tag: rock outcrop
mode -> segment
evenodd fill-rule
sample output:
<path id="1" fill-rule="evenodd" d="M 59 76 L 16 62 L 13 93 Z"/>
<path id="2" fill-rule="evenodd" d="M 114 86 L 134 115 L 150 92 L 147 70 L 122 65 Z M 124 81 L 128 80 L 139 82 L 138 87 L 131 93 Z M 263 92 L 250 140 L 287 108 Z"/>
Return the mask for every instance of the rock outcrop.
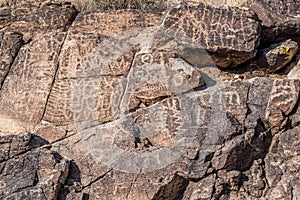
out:
<path id="1" fill-rule="evenodd" d="M 174 40 L 180 40 L 177 42 L 192 44 L 196 47 L 206 49 L 211 55 L 213 60 L 218 66 L 225 67 L 229 66 L 234 67 L 256 56 L 256 47 L 258 46 L 260 39 L 260 24 L 256 14 L 249 10 L 236 7 L 229 7 L 225 6 L 221 7 L 214 7 L 200 3 L 184 2 L 171 8 L 166 14 L 161 25 L 162 32 L 168 37 Z"/>
<path id="2" fill-rule="evenodd" d="M 19 50 L 23 43 L 22 36 L 20 33 L 14 32 L 2 32 L 4 31 L 0 32 L 1 43 L 0 46 L 1 52 L 0 57 L 1 61 L 0 76 L 0 87 L 1 87 L 4 80 L 7 75 L 11 65 L 15 58 Z"/>
<path id="3" fill-rule="evenodd" d="M 284 39 L 295 39 L 299 38 L 300 32 L 300 14 L 299 9 L 300 11 L 299 2 L 296 0 L 275 0 L 271 1 L 267 0 L 251 0 L 246 2 L 245 3 L 247 7 L 248 5 L 250 9 L 256 12 L 262 22 L 262 40 L 269 43 L 276 41 L 280 41 Z"/>
<path id="4" fill-rule="evenodd" d="M 46 146 L 40 147 L 38 146 L 47 144 L 42 139 L 27 133 L 24 133 L 16 135 L 2 136 L 0 138 L 1 155 L 0 162 L 0 195 L 1 199 L 57 199 L 61 185 L 63 185 L 68 175 L 70 161 L 61 157 L 60 155 L 53 151 L 49 150 Z"/>
<path id="5" fill-rule="evenodd" d="M 297 49 L 299 44 L 292 40 L 277 42 L 277 38 L 268 49 L 258 45 L 264 33 L 260 32 L 261 23 L 254 12 L 246 8 L 209 6 L 205 4 L 188 2 L 175 5 L 168 10 L 165 15 L 141 12 L 136 10 L 103 11 L 99 10 L 78 13 L 70 4 L 35 4 L 1 8 L 0 13 L 0 65 L 0 199 L 146 199 L 183 199 L 188 200 L 207 199 L 300 199 L 299 171 L 300 149 L 299 65 Z M 253 65 L 261 65 L 263 75 L 257 75 L 253 70 L 251 78 L 245 75 Z M 285 7 L 291 15 L 296 16 L 297 10 Z M 286 76 L 289 68 L 292 72 Z"/>

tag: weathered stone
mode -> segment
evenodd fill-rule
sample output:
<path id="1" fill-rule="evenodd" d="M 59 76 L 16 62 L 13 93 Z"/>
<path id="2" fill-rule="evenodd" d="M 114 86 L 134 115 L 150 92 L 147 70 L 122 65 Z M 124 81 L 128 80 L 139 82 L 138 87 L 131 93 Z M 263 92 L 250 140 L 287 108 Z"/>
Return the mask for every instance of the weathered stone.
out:
<path id="1" fill-rule="evenodd" d="M 299 171 L 300 167 L 299 163 L 300 157 L 300 141 L 299 126 L 278 135 L 274 138 L 271 146 L 269 154 L 266 156 L 265 161 L 266 165 L 265 170 L 266 175 L 265 176 L 268 182 L 270 188 L 267 192 L 266 199 L 280 199 L 287 198 L 292 199 L 299 198 Z"/>
<path id="2" fill-rule="evenodd" d="M 54 20 L 49 29 L 43 26 L 34 33 L 30 31 L 34 25 L 28 25 L 28 37 L 32 37 L 32 41 L 23 44 L 19 52 L 6 49 L 22 42 L 21 34 L 9 32 L 9 28 L 16 27 L 19 22 L 35 13 L 37 19 L 50 13 L 63 10 L 60 6 L 28 6 L 0 9 L 0 19 L 4 40 L 0 42 L 3 47 L 6 74 L 0 97 L 0 199 L 142 199 L 238 199 L 300 199 L 299 170 L 299 130 L 300 118 L 299 95 L 299 79 L 286 79 L 281 75 L 241 80 L 222 81 L 223 76 L 239 71 L 217 69 L 206 50 L 212 53 L 229 49 L 230 67 L 246 61 L 255 51 L 259 38 L 259 23 L 253 13 L 245 8 L 216 7 L 195 3 L 184 3 L 170 9 L 160 26 L 156 26 L 158 15 L 129 10 L 104 12 L 98 11 L 80 13 L 69 28 L 65 23 L 70 10 L 63 11 L 61 23 Z M 189 35 L 199 27 L 207 32 L 214 30 L 211 37 L 205 34 L 208 43 L 201 43 L 198 36 Z M 176 35 L 169 35 L 173 41 L 169 41 L 167 35 L 160 35 L 162 26 L 178 27 Z M 35 135 L 18 133 L 26 128 Z M 218 45 L 218 38 L 231 43 Z M 233 30 L 240 31 L 237 38 L 228 38 L 236 35 Z M 207 17 L 205 22 L 194 13 Z M 175 18 L 181 21 L 166 24 Z M 44 34 L 43 30 L 50 30 L 50 34 Z M 35 24 L 34 18 L 30 18 L 29 22 Z M 209 66 L 215 70 L 200 68 Z M 209 26 L 214 20 L 219 23 Z M 20 134 L 10 135 L 9 131 Z M 191 38 L 196 40 L 189 43 Z M 225 28 L 218 32 L 218 28 Z"/>
<path id="3" fill-rule="evenodd" d="M 72 162 L 70 164 L 70 169 L 68 179 L 66 180 L 65 189 L 70 191 L 69 187 L 74 185 L 79 182 L 82 186 L 84 188 L 94 182 L 100 177 L 104 175 L 112 169 L 105 166 L 100 163 L 96 163 L 92 155 L 91 155 L 86 147 L 86 145 L 77 134 L 73 135 L 65 139 L 52 144 L 52 150 L 59 152 L 63 157 L 72 158 Z"/>
<path id="4" fill-rule="evenodd" d="M 40 137 L 44 139 L 50 143 L 53 143 L 62 139 L 66 137 L 67 133 L 67 132 L 65 129 L 55 126 L 54 125 L 47 122 L 42 121 L 39 125 L 35 128 L 34 133 L 35 134 Z"/>
<path id="5" fill-rule="evenodd" d="M 18 52 L 23 42 L 21 34 L 14 32 L 0 32 L 0 58 L 1 62 L 0 67 L 0 89 L 1 87 L 3 82 Z"/>
<path id="6" fill-rule="evenodd" d="M 182 42 L 189 43 L 209 51 L 214 61 L 218 66 L 225 67 L 234 67 L 252 58 L 256 55 L 256 48 L 259 44 L 260 30 L 260 24 L 256 15 L 251 11 L 235 7 L 214 7 L 200 3 L 184 2 L 171 8 L 166 14 L 160 27 L 162 32 L 165 34 L 165 37 L 174 39 Z"/>
<path id="7" fill-rule="evenodd" d="M 29 39 L 37 38 L 49 32 L 54 31 L 65 31 L 70 25 L 74 19 L 77 13 L 76 9 L 72 6 L 68 5 L 50 4 L 26 3 L 8 9 L 4 9 L 0 10 L 0 16 L 4 14 L 4 20 L 0 22 L 2 22 L 5 27 L 4 30 L 16 31 L 23 34 L 24 41 L 29 41 Z"/>
<path id="8" fill-rule="evenodd" d="M 31 135 L 29 134 L 15 135 L 11 135 L 3 136 L 3 132 L 0 137 L 1 151 L 0 163 L 11 158 L 28 150 L 29 149 L 28 145 L 31 139 Z"/>
<path id="9" fill-rule="evenodd" d="M 287 75 L 289 79 L 300 79 L 300 60 L 298 60 L 298 62 L 291 70 L 288 74 L 289 75 Z"/>
<path id="10" fill-rule="evenodd" d="M 97 106 L 96 110 L 98 113 L 96 119 L 101 123 L 112 120 L 111 109 L 109 103 L 111 94 L 112 96 L 113 86 L 120 80 L 120 76 L 126 74 L 131 66 L 132 61 L 134 56 L 135 50 L 128 42 L 109 37 L 116 34 L 120 34 L 124 31 L 144 27 L 151 26 L 153 22 L 149 20 L 150 16 L 147 15 L 143 17 L 138 11 L 127 11 L 105 12 L 97 11 L 91 12 L 80 13 L 75 20 L 69 31 L 65 42 L 62 48 L 59 60 L 60 64 L 57 77 L 50 95 L 44 119 L 56 125 L 63 125 L 74 124 L 74 118 L 79 116 L 74 116 L 74 112 L 77 108 L 73 104 L 73 98 L 83 98 L 81 92 L 96 92 L 101 96 L 96 99 L 87 99 L 87 101 L 93 101 Z M 89 84 L 97 86 L 96 90 L 91 91 Z M 111 32 L 111 26 L 114 27 L 115 32 Z"/>
<path id="11" fill-rule="evenodd" d="M 292 112 L 296 106 L 298 102 L 299 94 L 299 80 L 275 80 L 273 83 L 273 88 L 272 88 L 269 100 L 268 105 L 266 116 L 269 121 L 270 125 L 272 128 L 276 127 L 281 127 L 279 126 L 285 125 L 284 122 L 285 117 L 289 115 Z"/>
<path id="12" fill-rule="evenodd" d="M 123 31 L 128 31 L 128 30 L 132 31 L 136 29 L 151 27 L 156 25 L 160 20 L 160 14 L 143 13 L 139 11 L 135 10 L 118 10 L 116 11 L 110 11 L 102 12 L 104 11 L 84 12 L 80 13 L 76 18 L 72 25 L 73 28 L 79 31 L 83 31 L 87 30 L 90 32 L 96 32 L 103 35 L 110 36 L 114 36 L 121 35 Z"/>
<path id="13" fill-rule="evenodd" d="M 204 178 L 200 181 L 196 183 L 190 182 L 184 194 L 184 200 L 197 200 L 199 199 L 204 200 L 210 200 L 214 192 L 214 188 L 216 179 L 216 177 L 215 173 Z"/>
<path id="14" fill-rule="evenodd" d="M 300 17 L 299 8 L 299 2 L 295 0 L 275 0 L 271 1 L 267 0 L 253 0 L 245 2 L 245 3 L 250 9 L 257 13 L 258 17 L 262 22 L 262 41 L 267 42 L 273 42 L 280 41 L 284 39 L 291 39 L 289 38 L 295 39 L 299 42 L 298 38 L 300 33 L 300 24 L 299 15 Z"/>
<path id="15" fill-rule="evenodd" d="M 279 43 L 271 45 L 269 48 L 261 50 L 258 55 L 258 59 L 255 61 L 254 65 L 256 65 L 260 68 L 265 68 L 269 71 L 271 72 L 275 72 L 281 69 L 287 65 L 292 60 L 298 49 L 298 44 L 295 42 L 291 40 L 286 40 Z"/>
<path id="16" fill-rule="evenodd" d="M 113 95 L 113 112 L 123 114 L 145 107 L 149 106 L 165 98 L 181 94 L 190 90 L 198 88 L 203 85 L 199 71 L 197 69 L 190 65 L 173 53 L 155 52 L 151 53 L 140 54 L 136 55 L 131 68 L 127 75 L 120 83 Z"/>
<path id="17" fill-rule="evenodd" d="M 70 29 L 62 50 L 59 70 L 58 71 L 57 80 L 50 95 L 44 119 L 57 125 L 67 125 L 76 122 L 93 121 L 96 123 L 103 123 L 114 119 L 117 105 L 120 95 L 119 91 L 124 85 L 129 78 L 139 80 L 136 76 L 143 72 L 142 67 L 150 69 L 144 73 L 149 73 L 148 80 L 141 80 L 130 85 L 128 92 L 140 92 L 130 96 L 124 93 L 125 105 L 130 98 L 131 103 L 129 108 L 124 107 L 123 111 L 127 111 L 136 109 L 142 104 L 150 104 L 168 96 L 176 95 L 194 88 L 201 86 L 200 75 L 198 71 L 174 54 L 161 52 L 142 54 L 135 56 L 137 49 L 135 45 L 140 45 L 143 41 L 133 39 L 134 35 L 132 36 L 120 33 L 122 40 L 109 37 L 115 33 L 106 32 L 105 29 L 93 29 L 95 33 L 86 33 L 86 29 L 90 30 L 90 26 L 95 26 L 93 22 L 102 24 L 108 21 L 115 22 L 116 19 L 121 19 L 115 26 L 124 31 L 150 26 L 153 24 L 141 20 L 147 17 L 139 18 L 140 12 L 124 11 L 108 13 L 84 13 L 79 15 Z M 151 79 L 156 77 L 155 72 L 173 73 L 173 79 L 164 79 L 166 74 L 162 74 L 160 78 L 155 78 L 164 83 L 160 86 L 157 81 L 151 82 Z M 149 96 L 144 98 L 140 87 L 151 87 L 154 91 L 144 95 Z M 173 84 L 169 81 L 179 81 L 177 88 L 168 88 Z M 91 94 L 96 93 L 95 99 L 82 94 Z M 121 17 L 125 14 L 131 16 L 125 20 Z M 167 93 L 163 92 L 158 95 L 157 91 L 163 91 L 164 89 Z M 85 102 L 85 105 L 77 103 L 75 102 Z M 128 78 L 124 77 L 129 72 Z M 85 109 L 87 105 L 91 109 Z M 93 119 L 93 112 L 96 114 Z M 150 97 L 155 93 L 156 96 Z M 103 34 L 110 36 L 98 35 Z M 77 23 L 81 25 L 76 26 Z"/>
<path id="18" fill-rule="evenodd" d="M 0 96 L 0 100 L 1 118 L 6 122 L 1 124 L 0 130 L 5 132 L 33 130 L 35 126 L 39 123 L 43 116 L 48 97 L 56 71 L 58 56 L 65 37 L 65 33 L 53 33 L 44 36 L 37 40 L 23 46 L 17 56 L 3 84 Z"/>
<path id="19" fill-rule="evenodd" d="M 43 199 L 54 199 L 57 197 L 61 184 L 63 184 L 68 175 L 69 161 L 59 156 L 56 152 L 43 148 L 32 149 L 31 142 L 33 142 L 30 134 L 26 134 L 22 135 L 16 135 L 0 136 L 0 140 L 6 142 L 0 143 L 1 149 L 6 147 L 6 143 L 10 147 L 7 149 L 8 155 L 5 159 L 0 161 L 4 166 L 0 172 L 0 195 L 1 199 L 30 199 L 34 198 Z"/>

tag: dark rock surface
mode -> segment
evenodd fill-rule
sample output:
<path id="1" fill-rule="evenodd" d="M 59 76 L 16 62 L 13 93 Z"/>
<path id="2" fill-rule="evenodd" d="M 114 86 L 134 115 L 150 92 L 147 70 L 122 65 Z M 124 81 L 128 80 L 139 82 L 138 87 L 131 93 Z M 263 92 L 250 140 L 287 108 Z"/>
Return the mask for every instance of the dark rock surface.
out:
<path id="1" fill-rule="evenodd" d="M 291 40 L 263 49 L 258 46 L 261 35 L 258 29 L 261 25 L 254 12 L 243 8 L 221 6 L 216 7 L 193 3 L 184 3 L 173 6 L 164 16 L 132 10 L 110 11 L 103 12 L 99 10 L 79 13 L 70 5 L 48 4 L 24 5 L 0 9 L 0 56 L 2 60 L 0 78 L 2 84 L 0 92 L 0 199 L 129 199 L 135 200 L 182 199 L 186 200 L 215 199 L 300 199 L 299 173 L 300 149 L 299 65 L 293 64 L 298 62 L 297 44 Z M 242 77 L 238 70 L 248 70 L 247 66 L 259 63 L 261 57 L 255 52 L 272 52 L 273 56 L 262 55 L 276 64 L 267 64 L 262 67 L 273 69 L 265 72 L 262 77 Z M 292 69 L 287 78 L 283 72 L 269 75 L 289 64 Z M 289 3 L 284 9 L 294 17 L 298 13 Z M 219 70 L 216 66 L 237 68 L 230 71 Z M 292 54 L 277 49 L 291 48 Z M 202 19 L 210 16 L 212 21 Z M 195 49 L 197 53 L 189 55 Z"/>
<path id="2" fill-rule="evenodd" d="M 25 1 L 21 6 L 0 8 L 0 25 L 2 25 L 1 29 L 14 31 L 22 33 L 24 41 L 38 37 L 50 31 L 66 31 L 76 16 L 77 12 L 75 8 L 67 4 L 62 5 L 58 4 L 51 3 L 47 4 L 28 2 Z"/>
<path id="3" fill-rule="evenodd" d="M 61 157 L 60 155 L 55 152 L 44 147 L 39 147 L 35 145 L 42 145 L 43 141 L 37 137 L 27 133 L 23 134 L 3 136 L 0 137 L 1 157 L 0 164 L 1 168 L 0 172 L 0 195 L 1 199 L 56 199 L 60 188 L 65 181 L 68 175 L 69 165 L 70 161 Z"/>
<path id="4" fill-rule="evenodd" d="M 0 88 L 6 76 L 7 75 L 11 65 L 13 62 L 23 42 L 21 34 L 16 32 L 0 32 L 0 42 L 1 40 L 0 49 L 1 50 L 0 57 L 1 61 L 0 70 Z"/>
<path id="5" fill-rule="evenodd" d="M 161 24 L 161 28 L 165 35 L 181 42 L 191 43 L 195 43 L 195 46 L 201 47 L 210 52 L 213 60 L 218 66 L 225 67 L 231 66 L 232 67 L 236 66 L 256 56 L 256 48 L 259 44 L 260 38 L 260 24 L 257 15 L 252 11 L 236 7 L 226 7 L 228 6 L 214 7 L 200 3 L 184 2 L 171 8 L 166 14 Z"/>
<path id="6" fill-rule="evenodd" d="M 284 39 L 295 39 L 299 38 L 300 32 L 300 13 L 299 2 L 296 0 L 251 0 L 246 2 L 246 5 L 250 7 L 250 9 L 256 12 L 262 22 L 262 40 L 269 43 L 276 41 L 280 41 Z"/>

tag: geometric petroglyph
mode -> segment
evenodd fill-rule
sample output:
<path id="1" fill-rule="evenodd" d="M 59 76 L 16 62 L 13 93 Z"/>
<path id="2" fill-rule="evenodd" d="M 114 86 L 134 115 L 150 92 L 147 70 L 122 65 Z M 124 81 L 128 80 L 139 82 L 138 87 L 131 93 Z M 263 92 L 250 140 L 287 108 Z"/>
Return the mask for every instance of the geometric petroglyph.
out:
<path id="1" fill-rule="evenodd" d="M 73 117 L 78 133 L 85 143 L 87 148 L 98 161 L 106 165 L 117 169 L 136 173 L 140 171 L 151 171 L 160 169 L 174 162 L 187 152 L 188 145 L 198 143 L 196 139 L 199 129 L 204 136 L 210 123 L 200 120 L 213 118 L 214 125 L 223 125 L 222 121 L 226 115 L 224 109 L 223 96 L 218 89 L 212 89 L 213 93 L 205 92 L 206 96 L 214 102 L 218 101 L 216 108 L 204 99 L 202 103 L 194 105 L 194 101 L 199 101 L 201 94 L 194 96 L 188 94 L 204 85 L 199 70 L 171 51 L 165 52 L 155 48 L 155 39 L 156 29 L 141 29 L 133 28 L 133 34 L 128 30 L 120 33 L 120 37 L 98 36 L 98 43 L 93 43 L 92 49 L 78 53 L 78 46 L 86 47 L 85 41 L 77 45 L 75 40 L 67 40 L 62 51 L 63 53 L 68 47 L 78 58 L 75 65 L 69 65 L 67 72 L 72 72 L 68 75 L 60 73 L 58 77 L 63 78 L 73 77 L 74 81 L 72 92 L 72 101 Z M 200 105 L 205 104 L 213 110 L 220 111 L 217 116 L 210 112 L 206 112 Z M 217 143 L 217 135 L 213 140 L 207 139 L 206 145 Z M 220 134 L 215 128 L 209 128 L 215 134 Z M 68 59 L 64 59 L 61 63 L 69 63 Z M 117 65 L 112 68 L 110 66 L 114 61 Z M 72 31 L 69 38 L 74 37 Z M 209 56 L 204 49 L 203 54 Z M 67 65 L 63 64 L 61 69 Z"/>
<path id="2" fill-rule="evenodd" d="M 206 50 L 210 52 L 213 59 L 216 64 L 222 67 L 235 66 L 252 58 L 257 54 L 255 49 L 259 43 L 260 25 L 255 13 L 249 10 L 243 9 L 236 7 L 213 7 L 202 3 L 188 2 L 184 2 L 174 6 L 166 13 L 160 26 L 166 37 L 174 39 L 179 41 L 183 38 L 187 41 L 181 41 L 190 44 L 196 44 L 203 47 Z"/>
<path id="3" fill-rule="evenodd" d="M 21 48 L 2 87 L 0 99 L 0 103 L 1 115 L 6 119 L 18 120 L 21 123 L 15 123 L 20 125 L 20 130 L 32 130 L 40 121 L 44 111 L 47 99 L 54 77 L 57 66 L 58 54 L 65 37 L 65 33 L 54 33 L 45 35 L 38 40 L 33 41 Z"/>
<path id="4" fill-rule="evenodd" d="M 218 142 L 219 134 L 223 127 L 215 128 L 222 125 L 226 115 L 223 100 L 222 90 L 214 88 L 208 91 L 192 92 L 202 85 L 200 73 L 194 68 L 173 53 L 163 52 L 153 52 L 137 54 L 128 73 L 116 82 L 115 86 L 105 90 L 113 97 L 109 103 L 112 108 L 112 118 L 103 124 L 98 122 L 97 105 L 99 82 L 98 77 L 92 77 L 88 80 L 76 79 L 73 101 L 76 125 L 78 133 L 95 159 L 108 166 L 123 171 L 134 173 L 142 171 L 149 172 L 163 168 L 174 162 L 184 155 L 189 147 L 197 145 L 199 141 L 195 139 L 201 134 L 205 135 L 207 129 L 214 135 L 206 139 L 206 145 L 213 145 Z M 210 107 L 217 113 L 207 112 L 202 106 Z M 214 122 L 214 128 L 209 128 L 211 118 Z"/>
<path id="5" fill-rule="evenodd" d="M 145 53 L 136 55 L 131 68 L 127 76 L 123 78 L 117 87 L 117 91 L 113 93 L 114 99 L 113 97 L 114 102 L 112 103 L 115 115 L 117 116 L 128 113 L 129 111 L 133 111 L 141 107 L 145 107 L 153 104 L 165 98 L 183 93 L 197 88 L 203 85 L 199 71 L 172 53 L 160 52 L 155 52 L 151 53 Z"/>
<path id="6" fill-rule="evenodd" d="M 38 4 L 32 3 L 28 3 L 29 7 L 25 4 L 13 6 L 8 12 L 11 17 L 11 19 L 4 29 L 5 30 L 14 31 L 22 33 L 24 41 L 28 41 L 31 39 L 37 39 L 44 34 L 51 32 L 65 31 L 66 29 L 72 22 L 76 16 L 77 12 L 73 6 L 53 4 L 54 5 L 44 5 Z"/>
<path id="7" fill-rule="evenodd" d="M 58 71 L 55 83 L 49 99 L 44 119 L 55 124 L 60 125 L 72 124 L 77 121 L 93 121 L 99 124 L 112 120 L 111 97 L 118 82 L 121 80 L 123 75 L 127 74 L 132 64 L 135 54 L 139 47 L 125 40 L 127 36 L 130 38 L 132 34 L 126 35 L 124 40 L 119 37 L 111 37 L 111 36 L 133 28 L 153 26 L 153 21 L 149 19 L 151 15 L 154 21 L 158 21 L 157 16 L 148 14 L 144 15 L 137 11 L 127 10 L 129 11 L 117 11 L 103 12 L 99 11 L 91 12 L 83 12 L 78 15 L 69 30 L 59 58 L 60 65 Z M 83 93 L 82 90 L 86 92 L 90 91 L 91 85 L 97 88 L 93 88 L 94 98 Z M 97 114 L 93 115 L 89 115 L 91 108 Z M 86 109 L 87 104 L 94 105 L 89 107 L 90 109 Z"/>
<path id="8" fill-rule="evenodd" d="M 0 32 L 0 61 L 1 59 L 0 66 L 0 89 L 1 87 L 3 82 L 18 52 L 23 42 L 21 33 L 12 32 L 6 31 L 8 32 Z"/>
<path id="9" fill-rule="evenodd" d="M 270 121 L 271 127 L 277 126 L 280 125 L 284 118 L 284 116 L 287 116 L 292 112 L 298 101 L 299 93 L 299 80 L 278 79 L 280 80 L 274 80 L 271 92 L 269 99 L 268 104 L 266 115 L 266 118 Z"/>
<path id="10" fill-rule="evenodd" d="M 85 142 L 89 150 L 95 158 L 95 159 L 104 164 L 118 170 L 134 173 L 143 172 L 151 172 L 165 167 L 179 159 L 182 155 L 186 154 L 188 148 L 197 145 L 199 141 L 196 139 L 199 134 L 199 123 L 204 123 L 195 116 L 199 114 L 195 108 L 196 106 L 200 109 L 199 105 L 191 106 L 196 99 L 202 94 L 201 91 L 194 95 L 187 94 L 181 95 L 163 100 L 146 108 L 139 109 L 132 113 L 123 116 L 111 122 L 81 130 L 79 133 L 81 137 Z M 215 117 L 219 124 L 221 119 Z M 204 116 L 205 119 L 209 120 L 208 116 Z M 205 92 L 206 95 L 210 95 L 210 93 Z"/>

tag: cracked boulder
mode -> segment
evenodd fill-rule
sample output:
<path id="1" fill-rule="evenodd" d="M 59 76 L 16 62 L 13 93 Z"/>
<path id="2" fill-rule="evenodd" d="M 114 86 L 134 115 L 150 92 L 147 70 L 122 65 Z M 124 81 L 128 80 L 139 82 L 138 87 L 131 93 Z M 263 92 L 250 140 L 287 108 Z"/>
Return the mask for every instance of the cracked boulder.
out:
<path id="1" fill-rule="evenodd" d="M 44 35 L 38 40 L 33 41 L 21 47 L 19 52 L 5 79 L 0 92 L 0 103 L 1 115 L 0 130 L 3 132 L 9 132 L 32 131 L 39 123 L 43 116 L 49 93 L 51 89 L 53 80 L 56 72 L 61 45 L 62 45 L 65 37 L 65 32 L 58 32 Z"/>
<path id="2" fill-rule="evenodd" d="M 23 34 L 24 41 L 27 42 L 32 39 L 37 38 L 43 35 L 52 31 L 66 31 L 76 16 L 77 12 L 75 8 L 68 4 L 58 4 L 30 2 L 23 2 L 22 4 L 18 4 L 15 6 L 7 7 L 0 9 L 0 26 L 3 30 L 8 31 L 14 31 L 19 32 Z"/>
<path id="3" fill-rule="evenodd" d="M 34 198 L 43 199 L 56 199 L 60 188 L 67 178 L 69 167 L 69 160 L 63 158 L 57 153 L 46 148 L 37 147 L 37 144 L 40 142 L 38 138 L 29 134 L 21 134 L 15 135 L 0 136 L 0 148 L 2 153 L 0 160 L 0 199 L 30 199 Z"/>
<path id="4" fill-rule="evenodd" d="M 300 14 L 299 10 L 300 10 L 299 2 L 295 0 L 275 0 L 271 1 L 267 0 L 252 0 L 245 2 L 245 5 L 255 12 L 258 16 L 262 23 L 262 41 L 267 42 L 274 42 L 279 41 L 285 39 L 295 39 L 299 44 L 300 24 Z"/>
<path id="5" fill-rule="evenodd" d="M 207 50 L 216 64 L 221 67 L 234 67 L 256 56 L 256 47 L 258 46 L 260 39 L 260 23 L 255 13 L 249 10 L 236 7 L 218 6 L 213 6 L 201 3 L 189 2 L 183 2 L 170 8 L 165 15 L 160 27 L 161 33 L 166 40 L 175 40 L 179 43 L 186 43 L 193 44 L 194 48 L 201 48 Z"/>

